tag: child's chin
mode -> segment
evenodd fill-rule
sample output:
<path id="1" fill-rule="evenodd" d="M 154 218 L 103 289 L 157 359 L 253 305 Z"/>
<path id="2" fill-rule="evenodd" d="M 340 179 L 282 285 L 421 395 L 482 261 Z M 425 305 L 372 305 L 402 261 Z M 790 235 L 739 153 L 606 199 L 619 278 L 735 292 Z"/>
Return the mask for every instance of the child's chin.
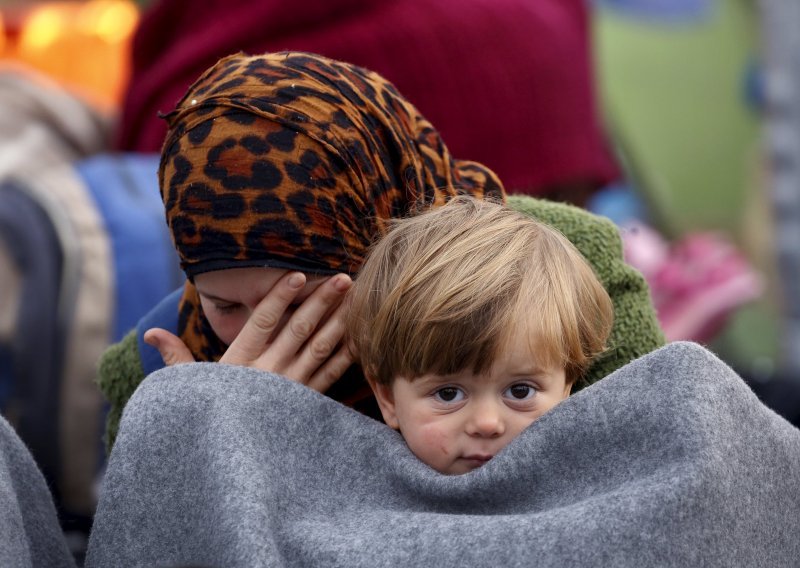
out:
<path id="1" fill-rule="evenodd" d="M 485 465 L 489 460 L 468 459 L 460 458 L 444 469 L 435 468 L 441 473 L 448 475 L 460 475 L 468 473 Z"/>

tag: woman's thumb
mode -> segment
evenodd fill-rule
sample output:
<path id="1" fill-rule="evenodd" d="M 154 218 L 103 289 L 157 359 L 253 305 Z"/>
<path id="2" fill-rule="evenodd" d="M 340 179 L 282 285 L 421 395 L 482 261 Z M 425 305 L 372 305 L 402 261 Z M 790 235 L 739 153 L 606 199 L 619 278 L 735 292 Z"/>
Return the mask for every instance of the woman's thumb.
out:
<path id="1" fill-rule="evenodd" d="M 158 350 L 166 366 L 170 366 L 178 364 L 195 362 L 192 354 L 180 338 L 168 331 L 160 328 L 151 328 L 145 332 L 143 338 L 146 343 Z"/>

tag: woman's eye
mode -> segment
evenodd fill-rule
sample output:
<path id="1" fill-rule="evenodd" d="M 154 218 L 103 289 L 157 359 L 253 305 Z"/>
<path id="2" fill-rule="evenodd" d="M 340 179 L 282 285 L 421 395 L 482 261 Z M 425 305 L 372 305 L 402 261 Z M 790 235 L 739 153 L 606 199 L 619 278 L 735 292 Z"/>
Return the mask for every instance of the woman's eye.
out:
<path id="1" fill-rule="evenodd" d="M 459 402 L 464 399 L 464 394 L 462 390 L 456 387 L 445 387 L 438 390 L 434 393 L 434 396 L 438 401 L 450 403 L 455 402 Z"/>
<path id="2" fill-rule="evenodd" d="M 215 304 L 215 309 L 220 313 L 224 314 L 231 313 L 237 310 L 242 304 L 234 303 L 232 304 Z"/>
<path id="3" fill-rule="evenodd" d="M 504 393 L 506 397 L 516 400 L 524 400 L 532 398 L 535 395 L 536 391 L 534 387 L 530 385 L 522 383 L 511 385 Z"/>

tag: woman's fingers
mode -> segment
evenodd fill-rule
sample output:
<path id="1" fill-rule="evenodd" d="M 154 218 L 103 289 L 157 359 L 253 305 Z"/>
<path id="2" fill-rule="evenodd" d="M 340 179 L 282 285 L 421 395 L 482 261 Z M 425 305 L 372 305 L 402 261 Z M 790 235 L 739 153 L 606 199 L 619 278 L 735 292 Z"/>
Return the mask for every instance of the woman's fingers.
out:
<path id="1" fill-rule="evenodd" d="M 309 387 L 321 393 L 325 393 L 334 383 L 340 379 L 345 372 L 355 361 L 355 356 L 349 347 L 345 345 L 340 347 L 336 354 L 326 360 L 322 366 L 313 374 L 306 384 Z"/>
<path id="2" fill-rule="evenodd" d="M 298 374 L 313 378 L 325 366 L 341 343 L 345 333 L 345 325 L 346 307 L 344 303 L 339 303 L 335 310 L 325 322 L 308 340 L 300 353 L 294 366 Z"/>
<path id="3" fill-rule="evenodd" d="M 274 333 L 288 307 L 305 284 L 306 279 L 304 274 L 297 272 L 290 272 L 283 276 L 257 306 L 238 335 L 226 351 L 220 362 L 237 365 L 250 365 L 265 354 L 266 344 Z M 276 369 L 268 369 L 277 372 L 281 372 Z"/>
<path id="4" fill-rule="evenodd" d="M 248 366 L 283 375 L 291 379 L 324 393 L 346 370 L 355 360 L 348 348 L 340 348 L 345 329 L 344 323 L 345 313 L 342 301 L 352 284 L 350 277 L 345 274 L 336 275 L 319 285 L 292 313 L 290 307 L 307 280 L 302 273 L 292 272 L 281 278 L 254 310 L 247 322 L 220 360 L 224 363 Z"/>
<path id="5" fill-rule="evenodd" d="M 296 375 L 307 378 L 332 354 L 343 333 L 343 313 L 337 309 L 340 305 L 347 291 L 352 285 L 351 278 L 343 273 L 331 278 L 316 289 L 296 310 L 276 338 L 270 349 L 296 360 L 298 364 L 292 365 Z M 320 329 L 319 324 L 334 309 L 338 317 L 330 317 Z"/>
<path id="6" fill-rule="evenodd" d="M 160 328 L 151 328 L 145 332 L 143 338 L 146 343 L 158 350 L 166 366 L 170 366 L 182 363 L 190 363 L 195 362 L 193 355 L 180 338 L 168 331 Z"/>

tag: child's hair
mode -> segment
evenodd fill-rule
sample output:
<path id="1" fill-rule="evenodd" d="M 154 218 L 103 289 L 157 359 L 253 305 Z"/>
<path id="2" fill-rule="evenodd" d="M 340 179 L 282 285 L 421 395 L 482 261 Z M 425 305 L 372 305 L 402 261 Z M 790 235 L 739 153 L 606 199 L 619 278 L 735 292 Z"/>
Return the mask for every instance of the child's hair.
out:
<path id="1" fill-rule="evenodd" d="M 470 368 L 476 375 L 488 371 L 513 333 L 527 333 L 540 368 L 564 367 L 568 382 L 579 381 L 594 357 L 603 351 L 612 325 L 613 309 L 609 296 L 582 255 L 559 231 L 497 203 L 459 196 L 443 206 L 393 223 L 391 230 L 373 246 L 349 294 L 348 337 L 358 352 L 366 375 L 381 384 L 391 384 L 396 377 L 411 379 L 428 373 L 448 375 Z"/>

